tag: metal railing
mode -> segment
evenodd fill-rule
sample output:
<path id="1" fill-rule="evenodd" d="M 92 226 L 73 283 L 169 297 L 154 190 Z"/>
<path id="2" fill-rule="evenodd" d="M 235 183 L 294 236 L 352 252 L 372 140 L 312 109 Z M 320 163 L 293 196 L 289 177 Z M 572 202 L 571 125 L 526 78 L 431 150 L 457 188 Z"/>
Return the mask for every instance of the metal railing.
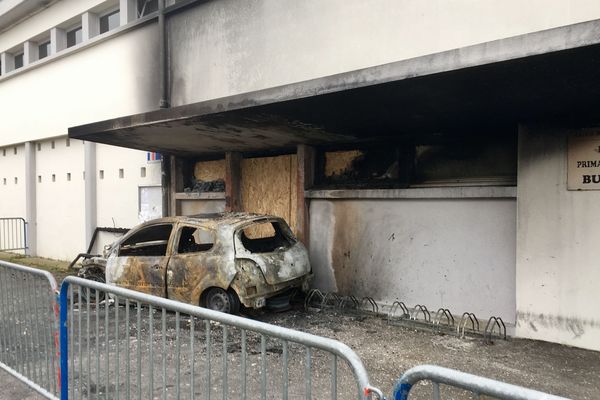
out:
<path id="1" fill-rule="evenodd" d="M 0 260 L 0 367 L 44 396 L 50 399 L 58 399 L 59 385 L 58 323 L 57 285 L 53 276 L 48 272 L 6 262 Z"/>
<path id="2" fill-rule="evenodd" d="M 433 392 L 432 399 L 437 400 L 441 399 L 441 392 L 440 385 L 442 384 L 471 392 L 478 399 L 480 395 L 484 395 L 499 399 L 512 400 L 566 400 L 565 398 L 506 383 L 474 375 L 451 369 L 430 365 L 422 365 L 412 368 L 405 372 L 395 386 L 393 397 L 394 400 L 407 400 L 413 386 L 420 381 L 426 380 L 432 382 Z"/>
<path id="3" fill-rule="evenodd" d="M 28 249 L 27 236 L 27 223 L 23 217 L 4 217 L 0 219 L 0 251 L 7 251 L 26 250 Z"/>
<path id="4" fill-rule="evenodd" d="M 223 398 L 337 399 L 383 397 L 380 390 L 370 386 L 366 370 L 357 354 L 341 342 L 245 318 L 218 312 L 122 288 L 69 276 L 63 282 L 60 295 L 61 361 L 62 399 L 156 398 Z"/>

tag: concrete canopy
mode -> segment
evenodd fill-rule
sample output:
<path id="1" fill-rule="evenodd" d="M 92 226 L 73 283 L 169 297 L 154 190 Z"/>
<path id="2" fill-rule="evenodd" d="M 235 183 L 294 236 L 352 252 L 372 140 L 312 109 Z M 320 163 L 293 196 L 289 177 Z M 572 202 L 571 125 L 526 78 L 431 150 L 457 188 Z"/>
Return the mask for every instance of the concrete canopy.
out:
<path id="1" fill-rule="evenodd" d="M 228 151 L 239 151 L 248 153 L 291 150 L 301 143 L 316 145 L 342 144 L 379 140 L 402 140 L 416 135 L 458 132 L 484 135 L 491 132 L 514 131 L 519 122 L 550 121 L 575 121 L 595 125 L 600 119 L 600 108 L 596 106 L 600 91 L 600 20 L 582 23 L 476 45 L 383 65 L 268 89 L 192 104 L 113 119 L 70 128 L 69 137 L 78 139 L 181 156 L 213 157 Z"/>

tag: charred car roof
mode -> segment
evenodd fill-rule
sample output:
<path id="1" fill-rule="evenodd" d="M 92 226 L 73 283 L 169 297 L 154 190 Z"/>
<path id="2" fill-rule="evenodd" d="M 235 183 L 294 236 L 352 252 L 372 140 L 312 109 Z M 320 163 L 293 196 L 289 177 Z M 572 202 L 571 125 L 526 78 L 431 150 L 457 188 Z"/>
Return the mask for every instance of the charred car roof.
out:
<path id="1" fill-rule="evenodd" d="M 214 213 L 200 214 L 188 216 L 181 216 L 167 217 L 151 220 L 135 228 L 136 230 L 143 226 L 164 223 L 182 223 L 199 224 L 206 227 L 211 227 L 217 229 L 221 227 L 224 227 L 236 229 L 247 224 L 249 222 L 257 222 L 265 220 L 280 220 L 282 218 L 270 215 L 240 212 L 232 212 L 230 213 Z"/>

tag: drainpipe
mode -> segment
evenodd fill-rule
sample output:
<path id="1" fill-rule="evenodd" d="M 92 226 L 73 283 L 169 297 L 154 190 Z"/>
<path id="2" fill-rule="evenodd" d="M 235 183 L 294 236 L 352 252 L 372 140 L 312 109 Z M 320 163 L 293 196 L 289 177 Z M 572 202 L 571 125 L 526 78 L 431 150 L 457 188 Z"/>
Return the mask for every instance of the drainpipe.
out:
<path id="1" fill-rule="evenodd" d="M 166 30 L 164 8 L 165 10 L 165 0 L 158 0 L 158 19 L 159 41 L 159 86 L 160 93 L 159 108 L 169 108 L 168 95 L 168 62 L 166 48 Z M 170 157 L 162 153 L 161 162 L 161 177 L 162 199 L 162 213 L 163 217 L 169 216 L 170 212 L 169 208 L 171 195 L 170 190 L 171 173 L 170 168 Z"/>
<path id="2" fill-rule="evenodd" d="M 168 99 L 168 61 L 166 49 L 167 47 L 167 38 L 165 22 L 165 15 L 164 11 L 165 7 L 165 0 L 158 0 L 158 6 L 159 10 L 158 18 L 159 40 L 159 60 L 160 64 L 159 67 L 160 91 L 161 97 L 159 101 L 159 108 L 168 108 L 170 107 Z"/>

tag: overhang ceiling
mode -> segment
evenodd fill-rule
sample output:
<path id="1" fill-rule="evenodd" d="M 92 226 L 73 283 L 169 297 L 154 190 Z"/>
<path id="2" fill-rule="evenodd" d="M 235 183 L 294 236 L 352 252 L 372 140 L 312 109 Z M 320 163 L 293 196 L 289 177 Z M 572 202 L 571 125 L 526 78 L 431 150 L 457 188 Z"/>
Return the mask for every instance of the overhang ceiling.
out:
<path id="1" fill-rule="evenodd" d="M 596 124 L 600 119 L 600 21 L 592 21 L 584 23 L 496 41 L 389 64 L 245 94 L 88 124 L 68 129 L 71 138 L 182 156 L 213 157 L 228 151 L 239 151 L 249 153 L 292 150 L 299 143 L 315 145 L 336 145 L 375 140 L 400 140 L 426 134 L 467 132 L 480 135 L 504 131 L 514 133 L 518 123 L 549 122 Z"/>

